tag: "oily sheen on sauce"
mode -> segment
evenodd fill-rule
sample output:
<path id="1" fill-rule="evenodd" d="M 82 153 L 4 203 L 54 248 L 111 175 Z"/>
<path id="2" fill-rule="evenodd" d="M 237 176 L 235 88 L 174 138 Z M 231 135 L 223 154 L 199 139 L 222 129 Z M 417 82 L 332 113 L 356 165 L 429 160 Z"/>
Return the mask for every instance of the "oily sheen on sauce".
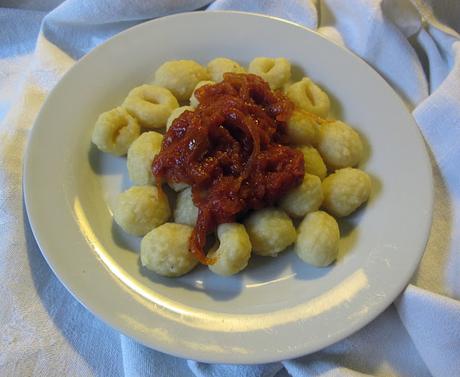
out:
<path id="1" fill-rule="evenodd" d="M 195 111 L 186 111 L 174 121 L 165 136 L 160 153 L 154 159 L 152 168 L 161 188 L 161 182 L 175 183 L 180 182 L 191 185 L 194 203 L 199 209 L 198 219 L 190 240 L 190 250 L 201 263 L 212 264 L 213 260 L 206 257 L 203 249 L 206 242 L 206 236 L 216 228 L 219 224 L 233 222 L 249 210 L 261 208 L 272 205 L 292 188 L 300 184 L 305 174 L 303 154 L 285 144 L 286 123 L 295 107 L 281 92 L 273 92 L 265 81 L 256 75 L 245 74 L 225 73 L 222 83 L 205 85 L 196 90 L 195 95 L 200 102 Z"/>

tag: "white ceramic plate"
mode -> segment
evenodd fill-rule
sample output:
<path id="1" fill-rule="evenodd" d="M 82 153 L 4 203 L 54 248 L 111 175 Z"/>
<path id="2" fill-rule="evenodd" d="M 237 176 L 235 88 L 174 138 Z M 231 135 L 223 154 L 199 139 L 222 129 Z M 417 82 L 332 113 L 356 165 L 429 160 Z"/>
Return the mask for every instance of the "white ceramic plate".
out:
<path id="1" fill-rule="evenodd" d="M 432 181 L 430 164 L 422 139 L 412 118 L 399 98 L 380 76 L 359 58 L 309 30 L 281 20 L 249 14 L 220 12 L 181 14 L 148 22 L 121 33 L 87 55 L 66 74 L 48 97 L 33 127 L 25 161 L 24 178 L 25 203 L 33 231 L 44 256 L 58 277 L 72 294 L 92 312 L 116 329 L 155 349 L 178 356 L 209 362 L 240 363 L 260 363 L 296 357 L 322 348 L 343 338 L 367 324 L 387 307 L 403 289 L 414 272 L 424 249 L 431 221 Z M 367 160 L 363 166 L 374 178 L 374 190 L 368 205 L 341 225 L 343 235 L 339 260 L 332 267 L 320 269 L 303 264 L 293 252 L 286 252 L 276 259 L 254 259 L 243 273 L 229 278 L 215 276 L 203 266 L 183 278 L 170 280 L 141 272 L 138 259 L 139 240 L 125 236 L 112 222 L 111 209 L 114 196 L 129 185 L 125 160 L 100 153 L 90 143 L 92 128 L 98 114 L 119 105 L 130 89 L 148 80 L 156 68 L 166 60 L 188 58 L 204 63 L 218 56 L 230 57 L 246 64 L 255 56 L 283 56 L 323 86 L 332 96 L 336 115 L 359 129 L 370 147 Z"/>

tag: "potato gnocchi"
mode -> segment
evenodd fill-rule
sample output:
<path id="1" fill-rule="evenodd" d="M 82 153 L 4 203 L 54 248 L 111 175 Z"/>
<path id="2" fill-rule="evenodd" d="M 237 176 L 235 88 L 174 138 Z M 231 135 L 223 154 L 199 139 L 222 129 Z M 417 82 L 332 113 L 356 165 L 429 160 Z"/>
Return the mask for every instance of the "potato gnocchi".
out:
<path id="1" fill-rule="evenodd" d="M 207 68 L 210 75 L 212 81 L 219 82 L 223 80 L 223 74 L 228 72 L 237 73 L 245 73 L 245 69 L 236 62 L 230 59 L 226 58 L 215 58 L 208 63 Z"/>
<path id="2" fill-rule="evenodd" d="M 133 117 L 122 107 L 118 107 L 114 109 L 101 114 L 97 120 L 93 132 L 92 141 L 101 151 L 119 156 L 126 154 L 130 146 L 140 134 L 140 127 L 137 120 Z"/>
<path id="3" fill-rule="evenodd" d="M 361 170 L 352 168 L 346 168 L 337 170 L 323 181 L 322 185 L 324 196 L 323 207 L 330 213 L 337 217 L 343 217 L 352 213 L 360 206 L 368 200 L 371 190 L 371 180 L 368 174 Z"/>
<path id="4" fill-rule="evenodd" d="M 153 229 L 142 239 L 141 244 L 140 256 L 142 265 L 160 275 L 168 277 L 177 277 L 186 274 L 196 266 L 198 262 L 188 250 L 188 242 L 193 229 L 189 226 L 181 224 L 170 223 L 166 223 Z"/>
<path id="5" fill-rule="evenodd" d="M 348 167 L 353 167 L 358 165 L 361 161 L 363 157 L 363 153 L 364 149 L 362 141 L 358 133 L 348 125 L 346 123 L 339 121 L 334 121 L 323 124 L 319 129 L 319 135 L 317 148 L 324 160 L 328 168 L 332 170 Z"/>
<path id="6" fill-rule="evenodd" d="M 208 80 L 210 77 L 208 70 L 197 62 L 192 60 L 178 60 L 166 62 L 157 69 L 154 74 L 154 84 L 170 90 L 177 99 L 179 101 L 185 101 L 189 99 L 198 82 Z"/>
<path id="7" fill-rule="evenodd" d="M 163 139 L 163 135 L 154 131 L 150 131 L 142 134 L 132 143 L 128 150 L 127 157 L 127 167 L 129 176 L 132 183 L 138 186 L 155 184 L 156 180 L 152 172 L 151 167 L 154 157 L 159 153 Z"/>
<path id="8" fill-rule="evenodd" d="M 249 66 L 248 71 L 261 77 L 268 82 L 272 90 L 279 89 L 285 85 L 289 80 L 291 76 L 291 64 L 287 59 L 283 58 L 277 58 L 257 57 L 250 62 Z"/>
<path id="9" fill-rule="evenodd" d="M 251 253 L 252 246 L 247 232 L 244 226 L 238 223 L 226 223 L 218 226 L 217 231 L 217 235 L 219 242 L 219 247 L 207 254 L 211 258 L 216 258 L 216 263 L 209 265 L 209 269 L 213 272 L 220 275 L 227 276 L 233 275 L 241 271 L 247 266 Z"/>
<path id="10" fill-rule="evenodd" d="M 192 197 L 192 191 L 190 187 L 189 187 L 179 192 L 176 199 L 176 206 L 174 212 L 174 220 L 176 223 L 185 224 L 193 227 L 196 223 L 198 215 L 198 208 L 194 205 Z"/>
<path id="11" fill-rule="evenodd" d="M 136 118 L 143 127 L 150 129 L 156 129 L 165 127 L 168 118 L 173 110 L 179 106 L 177 100 L 168 89 L 153 85 L 143 85 L 131 90 L 122 105 L 130 114 Z"/>
<path id="12" fill-rule="evenodd" d="M 151 230 L 167 221 L 170 216 L 170 209 L 168 201 L 165 195 L 154 186 L 134 186 L 119 195 L 116 201 L 113 212 L 115 222 L 127 233 L 137 236 L 143 236 Z"/>
<path id="13" fill-rule="evenodd" d="M 302 182 L 301 185 L 288 192 L 280 202 L 281 208 L 285 210 L 288 215 L 298 218 L 304 216 L 308 213 L 318 210 L 323 200 L 323 192 L 320 179 L 318 176 L 306 173 Z"/>
<path id="14" fill-rule="evenodd" d="M 244 223 L 250 239 L 254 253 L 264 256 L 276 256 L 294 242 L 296 238 L 296 231 L 292 221 L 289 217 L 283 210 L 275 208 L 265 208 L 254 212 L 248 217 Z"/>
<path id="15" fill-rule="evenodd" d="M 372 181 L 368 174 L 358 168 L 364 157 L 364 145 L 359 133 L 343 121 L 329 118 L 331 104 L 327 93 L 308 76 L 296 81 L 291 76 L 291 64 L 287 59 L 280 57 L 255 57 L 246 68 L 229 58 L 219 57 L 210 61 L 204 66 L 193 60 L 167 61 L 155 70 L 153 82 L 136 87 L 129 92 L 121 105 L 101 114 L 96 121 L 91 140 L 100 151 L 119 156 L 127 155 L 127 170 L 133 186 L 118 196 L 112 209 L 114 221 L 127 233 L 141 237 L 140 258 L 142 266 L 162 276 L 171 277 L 182 276 L 195 268 L 199 262 L 189 250 L 189 240 L 197 221 L 199 211 L 193 200 L 192 187 L 182 182 L 160 186 L 152 172 L 152 164 L 165 139 L 163 135 L 185 111 L 194 111 L 200 105 L 193 92 L 203 85 L 220 83 L 227 72 L 256 74 L 266 81 L 272 90 L 283 92 L 295 106 L 286 124 L 285 135 L 288 145 L 302 152 L 305 166 L 305 174 L 300 185 L 292 189 L 274 206 L 252 211 L 239 223 L 219 224 L 216 232 L 217 240 L 206 256 L 214 261 L 208 269 L 217 275 L 230 276 L 244 270 L 253 254 L 274 257 L 291 247 L 303 262 L 319 267 L 329 265 L 335 261 L 339 252 L 340 231 L 336 219 L 350 215 L 368 201 L 372 190 Z"/>
<path id="16" fill-rule="evenodd" d="M 293 249 L 299 257 L 304 261 L 315 266 L 326 266 L 330 264 L 337 258 L 339 247 L 340 232 L 337 222 L 334 218 L 325 212 L 321 211 L 316 211 L 308 214 L 302 221 L 299 226 L 297 239 Z"/>
<path id="17" fill-rule="evenodd" d="M 317 115 L 321 117 L 327 117 L 330 109 L 330 101 L 328 95 L 316 84 L 308 77 L 304 77 L 301 81 L 291 84 L 286 90 L 286 94 L 288 97 L 298 108 Z"/>

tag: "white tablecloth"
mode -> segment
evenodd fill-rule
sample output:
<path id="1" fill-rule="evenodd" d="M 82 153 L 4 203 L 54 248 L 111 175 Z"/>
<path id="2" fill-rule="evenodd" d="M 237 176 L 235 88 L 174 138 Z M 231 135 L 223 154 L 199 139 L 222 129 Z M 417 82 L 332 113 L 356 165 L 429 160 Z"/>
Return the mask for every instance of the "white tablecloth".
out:
<path id="1" fill-rule="evenodd" d="M 460 376 L 460 173 L 460 37 L 460 1 L 456 0 L 285 0 L 218 0 L 208 6 L 208 0 L 133 0 L 129 1 L 115 0 L 0 0 L 0 322 L 0 376 L 281 376 L 289 374 L 296 376 L 430 376 L 441 377 Z M 403 98 L 413 113 L 432 153 L 436 192 L 433 225 L 429 242 L 419 269 L 400 298 L 372 323 L 348 338 L 319 352 L 294 360 L 259 366 L 234 366 L 210 365 L 175 358 L 146 348 L 112 330 L 85 310 L 62 286 L 44 261 L 30 231 L 22 199 L 21 182 L 22 163 L 26 142 L 34 119 L 46 95 L 74 61 L 114 34 L 144 20 L 188 10 L 205 9 L 232 9 L 264 13 L 288 19 L 312 28 L 354 51 L 380 72 Z"/>

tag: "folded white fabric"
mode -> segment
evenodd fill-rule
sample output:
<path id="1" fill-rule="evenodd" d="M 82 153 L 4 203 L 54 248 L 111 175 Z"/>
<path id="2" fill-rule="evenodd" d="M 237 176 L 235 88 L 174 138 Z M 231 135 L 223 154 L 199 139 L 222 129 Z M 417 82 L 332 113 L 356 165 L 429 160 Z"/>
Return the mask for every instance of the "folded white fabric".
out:
<path id="1" fill-rule="evenodd" d="M 317 376 L 326 377 L 349 376 L 460 376 L 460 250 L 460 145 L 460 36 L 460 2 L 456 0 L 326 0 L 322 1 L 306 0 L 217 0 L 208 6 L 209 0 L 131 0 L 50 0 L 39 2 L 27 0 L 0 0 L 0 240 L 0 370 L 2 376 L 203 376 Z M 411 284 L 392 306 L 365 328 L 341 342 L 316 353 L 295 360 L 256 366 L 211 365 L 172 357 L 147 348 L 109 328 L 84 309 L 59 283 L 40 254 L 28 225 L 22 202 L 21 183 L 22 162 L 27 138 L 34 119 L 46 95 L 75 60 L 114 34 L 144 20 L 203 7 L 257 12 L 288 19 L 317 30 L 332 40 L 349 48 L 378 70 L 403 98 L 413 113 L 432 153 L 435 177 L 435 205 L 432 231 L 423 260 Z"/>

